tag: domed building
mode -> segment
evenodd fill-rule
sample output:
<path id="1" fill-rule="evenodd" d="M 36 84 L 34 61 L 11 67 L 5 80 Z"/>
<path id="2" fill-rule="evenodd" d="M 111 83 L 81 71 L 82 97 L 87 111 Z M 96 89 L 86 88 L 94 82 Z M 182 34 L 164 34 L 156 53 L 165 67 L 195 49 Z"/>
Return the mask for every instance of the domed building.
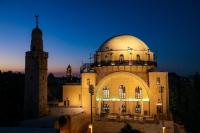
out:
<path id="1" fill-rule="evenodd" d="M 136 37 L 129 35 L 120 35 L 111 38 L 105 41 L 99 48 L 96 52 L 94 56 L 94 60 L 90 63 L 85 64 L 80 68 L 81 74 L 81 84 L 67 84 L 63 86 L 63 99 L 65 102 L 66 98 L 69 102 L 69 106 L 78 107 L 82 107 L 86 113 L 90 114 L 90 103 L 91 105 L 89 89 L 93 91 L 92 101 L 92 105 L 93 115 L 96 114 L 100 115 L 103 114 L 115 114 L 122 115 L 126 114 L 145 117 L 151 117 L 160 116 L 162 113 L 162 118 L 168 118 L 169 114 L 169 100 L 168 77 L 168 72 L 161 72 L 157 70 L 157 62 L 154 54 L 144 42 Z"/>

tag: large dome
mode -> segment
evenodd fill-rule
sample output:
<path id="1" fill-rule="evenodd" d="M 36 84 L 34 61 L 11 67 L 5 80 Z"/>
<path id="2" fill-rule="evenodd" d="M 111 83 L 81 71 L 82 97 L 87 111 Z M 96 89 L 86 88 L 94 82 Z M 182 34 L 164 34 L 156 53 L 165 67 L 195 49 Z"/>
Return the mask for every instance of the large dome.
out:
<path id="1" fill-rule="evenodd" d="M 112 50 L 116 51 L 115 50 L 119 51 L 117 50 L 127 50 L 129 49 L 137 51 L 142 51 L 146 50 L 145 51 L 149 49 L 147 45 L 142 41 L 136 37 L 129 35 L 118 35 L 120 36 L 116 36 L 109 39 L 101 45 L 98 51 L 103 51 Z"/>

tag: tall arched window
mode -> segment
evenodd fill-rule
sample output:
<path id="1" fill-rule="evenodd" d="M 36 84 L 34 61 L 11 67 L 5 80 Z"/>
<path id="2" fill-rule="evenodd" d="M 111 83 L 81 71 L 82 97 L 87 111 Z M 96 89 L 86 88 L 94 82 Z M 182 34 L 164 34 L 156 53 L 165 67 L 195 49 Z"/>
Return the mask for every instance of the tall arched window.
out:
<path id="1" fill-rule="evenodd" d="M 125 86 L 124 85 L 120 85 L 119 90 L 119 97 L 121 98 L 125 98 Z"/>
<path id="2" fill-rule="evenodd" d="M 135 108 L 135 112 L 137 113 L 141 113 L 141 106 L 138 101 Z"/>
<path id="3" fill-rule="evenodd" d="M 140 55 L 137 55 L 136 58 L 136 59 L 139 63 L 140 59 Z"/>
<path id="4" fill-rule="evenodd" d="M 143 88 L 137 87 L 135 89 L 135 98 L 138 99 L 142 99 L 142 89 Z"/>
<path id="5" fill-rule="evenodd" d="M 103 89 L 103 98 L 109 98 L 109 88 L 105 87 Z"/>
<path id="6" fill-rule="evenodd" d="M 119 57 L 119 62 L 122 63 L 124 62 L 124 55 L 122 53 Z"/>

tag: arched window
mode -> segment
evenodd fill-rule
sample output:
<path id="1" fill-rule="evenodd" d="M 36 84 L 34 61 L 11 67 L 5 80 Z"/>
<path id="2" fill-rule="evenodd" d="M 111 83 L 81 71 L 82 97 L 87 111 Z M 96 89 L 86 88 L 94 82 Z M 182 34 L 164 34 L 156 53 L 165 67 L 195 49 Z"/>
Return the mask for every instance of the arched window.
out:
<path id="1" fill-rule="evenodd" d="M 103 90 L 103 98 L 109 98 L 109 89 L 106 87 L 104 87 Z"/>
<path id="2" fill-rule="evenodd" d="M 135 98 L 138 99 L 142 99 L 142 89 L 143 88 L 137 87 L 135 89 Z"/>
<path id="3" fill-rule="evenodd" d="M 102 110 L 104 113 L 109 113 L 110 112 L 110 108 L 108 104 L 104 104 L 103 103 Z"/>
<path id="4" fill-rule="evenodd" d="M 108 63 L 108 57 L 109 56 L 105 55 L 105 63 Z"/>
<path id="5" fill-rule="evenodd" d="M 120 85 L 119 90 L 119 97 L 121 98 L 125 98 L 125 86 L 124 85 Z"/>
<path id="6" fill-rule="evenodd" d="M 119 58 L 119 62 L 122 63 L 124 62 L 124 55 L 122 53 Z"/>
<path id="7" fill-rule="evenodd" d="M 135 112 L 137 113 L 141 113 L 141 106 L 138 101 L 135 108 Z"/>
<path id="8" fill-rule="evenodd" d="M 121 108 L 122 108 L 121 112 L 124 113 L 126 112 L 126 105 L 124 104 L 122 104 Z"/>
<path id="9" fill-rule="evenodd" d="M 137 55 L 136 58 L 136 59 L 139 63 L 140 59 L 140 55 Z"/>

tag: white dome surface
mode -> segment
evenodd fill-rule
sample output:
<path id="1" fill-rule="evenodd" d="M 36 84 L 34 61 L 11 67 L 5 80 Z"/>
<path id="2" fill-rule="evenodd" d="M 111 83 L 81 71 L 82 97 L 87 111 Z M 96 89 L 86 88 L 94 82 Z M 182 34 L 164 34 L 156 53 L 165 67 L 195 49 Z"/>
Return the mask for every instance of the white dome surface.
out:
<path id="1" fill-rule="evenodd" d="M 100 46 L 99 51 L 116 50 L 116 51 L 125 50 L 132 49 L 130 50 L 140 51 L 149 50 L 148 46 L 141 40 L 139 38 L 129 35 L 118 35 L 120 36 L 116 36 L 109 39 Z"/>

